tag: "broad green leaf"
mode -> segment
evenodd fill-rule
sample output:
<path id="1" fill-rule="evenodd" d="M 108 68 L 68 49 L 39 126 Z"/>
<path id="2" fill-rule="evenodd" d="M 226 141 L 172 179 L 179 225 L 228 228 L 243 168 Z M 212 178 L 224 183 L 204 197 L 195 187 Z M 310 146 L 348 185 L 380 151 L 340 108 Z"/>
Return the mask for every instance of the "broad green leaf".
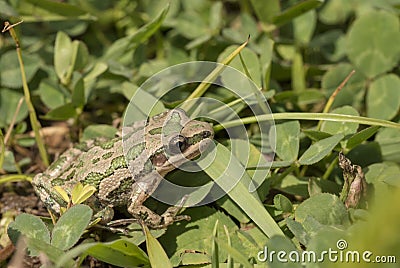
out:
<path id="1" fill-rule="evenodd" d="M 117 129 L 116 128 L 109 125 L 102 124 L 99 124 L 95 125 L 91 125 L 85 128 L 81 139 L 82 141 L 89 140 L 90 140 L 101 137 L 108 138 L 114 138 L 116 133 L 117 133 Z"/>
<path id="2" fill-rule="evenodd" d="M 60 86 L 56 83 L 52 81 L 49 79 L 43 79 L 39 86 L 39 90 L 40 98 L 47 107 L 51 109 L 54 109 L 63 105 L 66 104 L 67 99 L 70 97 L 70 92 L 66 90 L 62 90 Z"/>
<path id="3" fill-rule="evenodd" d="M 164 268 L 164 267 L 168 268 L 168 267 L 172 268 L 172 265 L 167 255 L 161 245 L 156 238 L 154 238 L 147 227 L 147 226 L 143 225 L 144 232 L 146 237 L 146 245 L 150 263 L 151 267 L 158 268 Z"/>
<path id="4" fill-rule="evenodd" d="M 1 55 L 0 62 L 0 81 L 2 86 L 10 88 L 18 88 L 22 87 L 22 82 L 20 66 L 18 59 L 17 54 L 14 50 L 9 50 Z M 28 54 L 22 53 L 22 58 L 24 66 L 25 71 L 26 79 L 28 83 L 31 81 L 35 74 L 38 70 L 42 63 L 41 58 L 36 54 Z"/>
<path id="5" fill-rule="evenodd" d="M 367 113 L 369 117 L 384 119 L 389 120 L 398 114 L 400 106 L 400 79 L 397 75 L 391 74 L 380 77 L 376 80 L 372 82 L 368 90 L 367 101 Z"/>
<path id="6" fill-rule="evenodd" d="M 308 44 L 313 36 L 314 32 L 316 26 L 317 18 L 315 10 L 311 10 L 306 13 L 302 14 L 302 15 L 297 17 L 293 20 L 293 24 L 294 36 L 295 40 L 301 44 Z"/>
<path id="7" fill-rule="evenodd" d="M 295 217 L 296 221 L 300 222 L 304 222 L 308 216 L 311 216 L 320 223 L 324 225 L 347 225 L 351 222 L 349 222 L 348 214 L 346 208 L 342 202 L 340 201 L 338 196 L 326 193 L 320 193 L 322 194 L 315 195 L 307 199 L 299 205 L 295 211 Z"/>
<path id="8" fill-rule="evenodd" d="M 368 165 L 368 170 L 365 174 L 365 178 L 367 182 L 368 183 L 375 184 L 379 182 L 383 182 L 389 185 L 396 186 L 400 188 L 400 179 L 399 175 L 400 173 L 400 169 L 398 166 L 394 165 L 390 165 L 383 163 L 377 163 L 369 166 Z"/>
<path id="9" fill-rule="evenodd" d="M 321 5 L 324 1 L 322 0 L 306 0 L 304 1 L 297 3 L 299 4 L 294 5 L 283 11 L 279 14 L 273 17 L 273 18 L 272 22 L 278 26 L 282 25 L 291 21 L 295 18 L 309 11 L 310 10 L 314 9 Z"/>
<path id="10" fill-rule="evenodd" d="M 119 239 L 110 243 L 99 243 L 92 246 L 88 248 L 85 252 L 91 256 L 101 261 L 114 265 L 122 267 L 145 267 L 149 266 L 149 261 L 147 255 L 139 247 L 134 244 L 122 239 Z"/>
<path id="11" fill-rule="evenodd" d="M 350 150 L 365 141 L 373 135 L 378 131 L 380 127 L 378 126 L 373 126 L 362 130 L 356 133 L 348 139 L 347 143 L 346 144 L 346 148 Z"/>
<path id="12" fill-rule="evenodd" d="M 24 96 L 20 92 L 13 90 L 2 88 L 0 88 L 0 127 L 4 127 L 9 124 L 10 124 L 16 112 L 16 108 L 18 104 L 21 99 L 23 100 L 21 107 L 16 117 L 16 121 L 17 123 L 24 119 L 28 114 L 27 106 L 24 100 L 23 101 Z"/>
<path id="13" fill-rule="evenodd" d="M 217 144 L 216 149 L 216 155 L 211 164 L 210 165 L 206 156 L 203 161 L 198 162 L 199 166 L 227 193 L 232 200 L 240 206 L 243 210 L 263 231 L 268 237 L 275 235 L 283 235 L 282 231 L 258 199 L 248 191 L 248 187 L 243 183 L 243 179 L 250 182 L 250 179 L 240 163 L 230 152 L 227 148 L 220 144 Z M 232 181 L 235 178 L 238 182 L 234 186 L 232 189 Z"/>
<path id="14" fill-rule="evenodd" d="M 348 248 L 342 250 L 341 252 L 338 248 L 338 241 L 344 240 L 348 243 L 351 243 L 352 240 L 347 239 L 346 233 L 342 230 L 329 226 L 325 226 L 312 236 L 308 244 L 307 250 L 314 251 L 316 256 L 323 256 L 324 252 L 325 252 L 331 249 L 340 252 L 347 253 Z M 338 265 L 339 261 L 335 262 L 326 257 L 327 258 L 322 258 L 318 261 L 318 266 L 316 265 L 317 263 L 315 262 L 310 263 L 309 268 L 325 267 L 343 267 L 346 262 L 344 261 Z M 353 263 L 351 267 L 364 266 L 355 265 L 356 262 L 350 262 L 348 263 Z M 333 266 L 329 265 L 336 264 Z"/>
<path id="15" fill-rule="evenodd" d="M 297 159 L 299 150 L 299 146 L 300 126 L 299 122 L 294 120 L 295 121 L 290 121 L 282 123 L 276 125 L 276 152 L 279 157 L 284 161 L 293 161 Z"/>
<path id="16" fill-rule="evenodd" d="M 310 238 L 309 234 L 307 232 L 301 223 L 294 220 L 288 217 L 288 218 L 285 219 L 287 225 L 289 229 L 293 234 L 299 241 L 302 244 L 306 246 L 307 246 L 308 242 Z"/>
<path id="17" fill-rule="evenodd" d="M 207 206 L 200 206 L 202 207 L 191 208 L 184 211 L 184 215 L 190 215 L 191 219 L 188 223 L 183 222 L 170 226 L 165 234 L 158 239 L 171 259 L 173 266 L 177 266 L 184 261 L 186 265 L 193 264 L 188 261 L 198 261 L 198 257 L 194 260 L 193 256 L 186 257 L 188 247 L 189 249 L 199 252 L 203 252 L 203 256 L 202 260 L 209 262 L 211 261 L 212 245 L 214 237 L 213 232 L 215 226 L 215 222 L 218 221 L 218 237 L 224 240 L 227 239 L 223 228 L 224 224 L 228 229 L 231 236 L 237 231 L 237 226 L 230 217 L 223 213 Z M 220 249 L 219 252 L 219 259 L 222 260 L 227 257 L 227 253 Z M 238 245 L 236 238 L 234 236 L 232 245 Z M 171 241 L 174 241 L 175 247 L 171 247 Z"/>
<path id="18" fill-rule="evenodd" d="M 81 71 L 85 68 L 89 60 L 89 52 L 87 47 L 86 44 L 80 41 L 74 40 L 72 45 L 74 46 L 72 47 L 76 47 L 76 57 L 74 60 L 74 70 Z"/>
<path id="19" fill-rule="evenodd" d="M 76 116 L 76 112 L 75 107 L 70 103 L 68 103 L 64 105 L 56 108 L 50 111 L 44 116 L 42 118 L 50 120 L 66 120 L 70 118 L 72 118 Z"/>
<path id="20" fill-rule="evenodd" d="M 335 98 L 331 108 L 340 107 L 346 105 L 351 106 L 358 110 L 363 107 L 366 84 L 365 77 L 362 73 L 356 71 L 354 75 L 351 78 L 337 94 Z M 350 73 L 355 67 L 348 63 L 340 63 L 335 65 L 326 72 L 324 74 L 322 78 L 321 85 L 324 90 L 326 99 L 328 99 L 340 84 Z"/>
<path id="21" fill-rule="evenodd" d="M 340 134 L 347 135 L 356 133 L 357 130 L 359 126 L 360 125 L 356 123 L 344 122 L 332 122 L 326 121 L 328 122 L 323 122 L 321 129 L 321 130 L 325 132 L 333 135 L 336 134 Z M 332 113 L 339 114 L 345 114 L 350 115 L 359 116 L 359 113 L 353 107 L 349 106 L 344 106 L 335 109 L 331 111 Z"/>
<path id="22" fill-rule="evenodd" d="M 304 165 L 311 165 L 318 162 L 331 152 L 334 147 L 342 140 L 343 136 L 343 134 L 338 134 L 333 136 L 319 141 L 311 145 L 303 154 L 300 158 L 299 160 L 299 164 Z"/>
<path id="23" fill-rule="evenodd" d="M 400 130 L 396 129 L 383 128 L 378 131 L 378 132 L 375 139 L 379 144 L 382 155 L 384 160 L 389 161 L 394 161 L 398 163 L 400 163 Z"/>
<path id="24" fill-rule="evenodd" d="M 42 241 L 46 243 L 50 243 L 50 234 L 48 229 L 41 219 L 38 217 L 30 214 L 22 213 L 16 217 L 14 222 L 10 223 L 7 230 L 8 235 L 15 245 L 16 245 L 18 238 L 23 235 L 29 238 L 33 238 Z"/>
<path id="25" fill-rule="evenodd" d="M 331 25 L 344 23 L 347 18 L 351 13 L 352 9 L 352 2 L 347 0 L 328 0 L 322 8 L 319 13 L 319 19 L 326 24 Z"/>
<path id="26" fill-rule="evenodd" d="M 65 250 L 70 248 L 78 241 L 90 222 L 92 215 L 92 210 L 86 205 L 79 204 L 74 206 L 73 206 L 64 213 L 59 219 L 53 229 L 52 234 L 52 239 L 51 244 L 56 247 L 60 249 Z"/>
<path id="27" fill-rule="evenodd" d="M 279 0 L 262 1 L 256 0 L 250 0 L 250 2 L 257 17 L 260 21 L 267 23 L 271 23 L 273 18 L 274 17 L 278 14 L 280 13 L 280 4 Z"/>
<path id="28" fill-rule="evenodd" d="M 299 178 L 290 174 L 286 176 L 281 180 L 278 181 L 280 182 L 272 187 L 286 193 L 300 196 L 305 197 L 305 198 L 309 196 L 308 191 L 308 179 L 303 178 Z"/>
<path id="29" fill-rule="evenodd" d="M 114 42 L 108 49 L 104 57 L 106 59 L 110 59 L 117 60 L 126 54 L 133 51 L 138 45 L 144 43 L 148 38 L 154 34 L 161 25 L 167 13 L 168 13 L 169 5 L 161 11 L 159 15 L 147 24 L 142 27 L 136 32 L 126 37 L 120 39 Z"/>
<path id="30" fill-rule="evenodd" d="M 69 36 L 65 33 L 60 31 L 57 34 L 55 42 L 54 55 L 54 67 L 57 75 L 60 80 L 63 81 L 65 80 L 67 72 L 70 67 L 72 54 L 73 54 L 72 43 L 72 42 Z"/>
<path id="31" fill-rule="evenodd" d="M 292 212 L 293 210 L 293 206 L 290 200 L 285 196 L 281 194 L 278 194 L 274 196 L 274 201 L 273 199 L 274 205 L 278 210 L 285 212 Z"/>
<path id="32" fill-rule="evenodd" d="M 229 65 L 229 66 L 234 68 L 238 70 L 243 73 L 246 73 L 246 69 L 248 70 L 251 80 L 259 87 L 261 87 L 261 72 L 260 62 L 258 58 L 257 54 L 248 48 L 244 48 L 240 53 L 240 55 L 245 65 L 244 67 L 239 57 L 234 58 Z M 236 80 L 231 77 L 222 76 L 223 83 L 226 87 L 236 88 L 240 85 L 234 84 L 238 82 L 237 78 Z M 235 46 L 229 46 L 219 55 L 218 60 L 220 62 L 227 57 L 237 48 L 236 44 Z M 238 80 L 246 82 L 242 79 Z M 222 73 L 227 74 L 228 72 Z"/>
<path id="33" fill-rule="evenodd" d="M 333 136 L 330 134 L 325 132 L 314 130 L 303 130 L 302 132 L 309 138 L 313 141 L 317 141 Z"/>
<path id="34" fill-rule="evenodd" d="M 63 256 L 64 252 L 61 250 L 53 246 L 47 242 L 36 238 L 28 238 L 27 244 L 29 249 L 34 251 L 36 252 L 40 252 L 41 254 L 45 254 L 45 255 L 50 261 L 55 262 Z M 72 261 L 69 261 L 68 264 L 69 267 L 72 267 L 73 263 Z"/>
<path id="35" fill-rule="evenodd" d="M 371 11 L 360 15 L 360 16 L 353 24 L 349 30 L 347 36 L 347 54 L 351 62 L 365 75 L 370 78 L 372 78 L 380 74 L 382 74 L 392 69 L 398 63 L 400 56 L 400 46 L 396 45 L 400 43 L 399 20 L 397 16 L 388 12 L 381 10 L 383 11 Z"/>
<path id="36" fill-rule="evenodd" d="M 25 1 L 33 5 L 32 6 L 31 9 L 40 10 L 40 9 L 47 12 L 48 14 L 57 15 L 68 17 L 77 17 L 86 14 L 86 11 L 85 11 L 77 6 L 66 3 L 61 2 L 57 2 L 49 0 L 27 0 Z"/>

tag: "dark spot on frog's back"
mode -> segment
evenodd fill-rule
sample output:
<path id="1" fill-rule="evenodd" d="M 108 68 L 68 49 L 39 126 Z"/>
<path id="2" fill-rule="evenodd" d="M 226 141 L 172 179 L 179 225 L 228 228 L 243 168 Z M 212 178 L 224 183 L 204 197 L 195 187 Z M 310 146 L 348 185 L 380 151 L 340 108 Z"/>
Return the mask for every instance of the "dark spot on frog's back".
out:
<path id="1" fill-rule="evenodd" d="M 51 185 L 54 186 L 63 186 L 65 184 L 65 180 L 61 178 L 55 178 L 57 179 L 53 179 L 51 182 Z"/>
<path id="2" fill-rule="evenodd" d="M 103 149 L 106 150 L 113 148 L 113 147 L 117 140 L 115 139 L 105 142 L 101 142 L 97 144 Z"/>
<path id="3" fill-rule="evenodd" d="M 136 181 L 131 177 L 125 177 L 120 183 L 119 187 L 115 189 L 107 194 L 107 199 L 112 200 L 114 200 L 114 205 L 118 206 L 125 205 L 127 202 L 128 198 L 131 194 L 132 184 Z M 118 201 L 119 199 L 120 203 Z"/>
<path id="4" fill-rule="evenodd" d="M 145 142 L 144 142 L 137 144 L 131 147 L 128 151 L 126 155 L 126 159 L 129 161 L 135 160 L 136 158 L 140 156 L 140 155 L 143 151 L 145 148 Z"/>
<path id="5" fill-rule="evenodd" d="M 108 152 L 106 153 L 101 156 L 103 160 L 105 160 L 111 157 L 112 157 L 113 153 L 114 152 Z"/>
<path id="6" fill-rule="evenodd" d="M 98 157 L 93 159 L 92 160 L 92 164 L 96 164 L 97 163 L 101 160 L 100 157 Z"/>

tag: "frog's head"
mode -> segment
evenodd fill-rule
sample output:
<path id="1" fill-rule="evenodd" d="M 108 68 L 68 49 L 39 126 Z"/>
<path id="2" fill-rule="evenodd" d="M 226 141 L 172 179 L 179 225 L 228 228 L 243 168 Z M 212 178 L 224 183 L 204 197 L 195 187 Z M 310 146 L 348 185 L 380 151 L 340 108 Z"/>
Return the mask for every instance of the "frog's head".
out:
<path id="1" fill-rule="evenodd" d="M 151 159 L 153 165 L 161 176 L 163 176 L 185 162 L 199 156 L 211 144 L 214 133 L 212 126 L 209 123 L 196 120 L 191 120 L 183 110 L 179 109 L 173 109 L 150 119 L 148 126 L 153 126 L 152 130 L 146 131 L 149 134 L 151 142 L 147 139 L 146 144 L 150 144 L 155 147 L 151 149 L 153 152 Z"/>

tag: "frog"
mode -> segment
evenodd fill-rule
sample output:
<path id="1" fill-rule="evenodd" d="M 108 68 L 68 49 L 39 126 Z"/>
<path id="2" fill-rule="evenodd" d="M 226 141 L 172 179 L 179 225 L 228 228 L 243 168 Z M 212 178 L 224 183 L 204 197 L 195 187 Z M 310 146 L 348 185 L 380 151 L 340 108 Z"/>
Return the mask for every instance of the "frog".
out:
<path id="1" fill-rule="evenodd" d="M 84 202 L 93 209 L 93 218 L 100 219 L 101 225 L 106 225 L 113 220 L 115 208 L 125 208 L 130 215 L 132 219 L 144 224 L 150 228 L 157 229 L 165 228 L 176 221 L 191 220 L 188 215 L 178 215 L 185 197 L 179 205 L 169 207 L 163 214 L 159 215 L 148 208 L 143 204 L 152 194 L 167 174 L 178 168 L 184 163 L 197 157 L 205 151 L 212 142 L 214 135 L 211 123 L 191 119 L 181 108 L 175 108 L 124 127 L 117 137 L 110 139 L 99 138 L 85 141 L 77 144 L 63 153 L 43 172 L 38 174 L 33 178 L 32 183 L 34 190 L 44 204 L 51 212 L 59 215 L 62 207 L 67 207 L 67 203 L 54 187 L 59 186 L 70 195 L 74 186 L 78 183 L 95 187 L 96 191 L 91 197 Z"/>

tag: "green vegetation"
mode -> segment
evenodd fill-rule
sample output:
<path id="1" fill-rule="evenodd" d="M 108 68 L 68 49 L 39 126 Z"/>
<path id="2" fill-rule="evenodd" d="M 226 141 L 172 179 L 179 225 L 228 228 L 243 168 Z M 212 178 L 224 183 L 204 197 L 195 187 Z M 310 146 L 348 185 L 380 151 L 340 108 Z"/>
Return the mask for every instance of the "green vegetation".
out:
<path id="1" fill-rule="evenodd" d="M 342 239 L 348 243 L 345 250 L 372 251 L 371 261 L 377 256 L 393 256 L 400 262 L 400 122 L 400 49 L 399 0 L 284 0 L 239 0 L 105 1 L 0 0 L 0 20 L 12 23 L 5 26 L 0 41 L 0 267 L 6 266 L 18 251 L 6 250 L 12 241 L 18 250 L 24 249 L 17 239 L 24 236 L 28 256 L 38 256 L 59 268 L 88 264 L 88 256 L 119 267 L 240 267 L 265 267 L 259 251 L 308 251 L 338 250 L 337 243 Z M 223 189 L 230 189 L 226 195 L 212 204 L 185 209 L 183 214 L 191 216 L 191 222 L 179 222 L 163 230 L 150 230 L 135 223 L 128 226 L 128 233 L 114 233 L 93 228 L 91 207 L 82 204 L 94 191 L 79 184 L 72 197 L 59 189 L 65 200 L 72 204 L 54 224 L 50 218 L 36 216 L 32 207 L 7 206 L 10 195 L 33 195 L 30 183 L 16 184 L 30 180 L 73 142 L 115 135 L 131 98 L 148 78 L 167 67 L 191 61 L 207 61 L 224 63 L 237 69 L 250 78 L 268 101 L 272 114 L 253 115 L 246 103 L 229 91 L 211 84 L 185 85 L 164 96 L 164 88 L 158 85 L 147 92 L 141 101 L 144 105 L 159 100 L 155 109 L 159 112 L 182 104 L 185 100 L 203 96 L 220 101 L 222 105 L 206 104 L 200 108 L 222 119 L 214 124 L 216 134 L 215 161 L 209 166 L 204 158 L 198 163 L 205 171 L 189 175 L 181 170 L 168 175 L 168 179 L 175 181 L 189 177 L 194 181 L 187 184 L 216 180 L 223 174 L 228 180 L 233 173 L 241 179 L 233 188 L 223 182 L 218 185 Z M 361 168 L 367 183 L 368 206 L 349 208 L 339 198 L 343 184 L 343 175 L 338 163 L 339 151 Z M 274 153 L 261 147 L 263 137 L 256 122 L 274 122 L 276 126 L 275 156 L 269 173 L 257 173 L 270 167 L 267 158 Z M 366 267 L 365 260 L 357 263 L 332 262 L 326 257 L 324 262 L 273 262 L 267 267 Z M 244 124 L 251 144 L 229 138 L 223 129 Z M 166 207 L 149 199 L 148 206 L 157 211 Z M 195 103 L 185 102 L 183 108 L 192 109 Z M 250 159 L 243 159 L 243 151 L 249 151 Z M 379 267 L 397 267 L 394 262 Z M 210 76 L 212 81 L 217 75 L 217 68 Z M 241 120 L 230 117 L 233 110 Z"/>

